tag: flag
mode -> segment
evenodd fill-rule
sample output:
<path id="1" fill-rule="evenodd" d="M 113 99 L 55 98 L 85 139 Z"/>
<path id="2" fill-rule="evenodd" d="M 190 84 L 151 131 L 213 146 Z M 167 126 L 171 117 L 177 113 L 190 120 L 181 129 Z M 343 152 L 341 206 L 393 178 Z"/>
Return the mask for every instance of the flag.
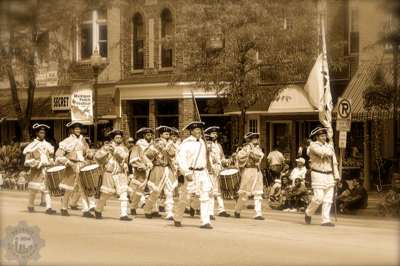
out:
<path id="1" fill-rule="evenodd" d="M 197 104 L 193 91 L 191 91 L 192 97 L 193 109 L 194 107 L 193 120 L 196 121 L 201 121 L 201 117 L 199 112 Z"/>

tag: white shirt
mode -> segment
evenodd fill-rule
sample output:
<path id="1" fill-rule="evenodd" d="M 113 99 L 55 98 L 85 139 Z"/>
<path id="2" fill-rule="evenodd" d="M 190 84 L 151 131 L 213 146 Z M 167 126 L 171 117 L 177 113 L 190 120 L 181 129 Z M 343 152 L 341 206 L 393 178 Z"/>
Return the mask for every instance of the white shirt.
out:
<path id="1" fill-rule="evenodd" d="M 294 184 L 295 179 L 299 178 L 303 181 L 305 179 L 307 170 L 305 166 L 301 166 L 303 167 L 295 167 L 292 171 L 289 177 L 290 181 L 291 179 L 293 184 Z"/>
<path id="2" fill-rule="evenodd" d="M 207 165 L 207 156 L 206 145 L 203 139 L 197 140 L 195 137 L 191 136 L 182 141 L 177 156 L 177 161 L 180 172 L 185 176 L 190 174 L 191 172 L 190 168 L 202 168 L 206 169 Z"/>
<path id="3" fill-rule="evenodd" d="M 269 163 L 269 165 L 282 165 L 284 163 L 285 159 L 282 153 L 278 151 L 274 150 L 275 151 L 272 151 L 268 154 L 267 159 Z"/>

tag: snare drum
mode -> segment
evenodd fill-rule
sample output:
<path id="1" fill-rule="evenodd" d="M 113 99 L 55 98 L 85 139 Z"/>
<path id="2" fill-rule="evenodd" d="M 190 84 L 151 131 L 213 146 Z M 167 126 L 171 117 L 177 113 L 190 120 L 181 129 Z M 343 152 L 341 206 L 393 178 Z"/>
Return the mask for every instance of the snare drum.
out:
<path id="1" fill-rule="evenodd" d="M 84 167 L 80 169 L 80 180 L 82 188 L 88 197 L 92 196 L 96 196 L 98 198 L 100 194 L 100 188 L 102 184 L 102 181 L 100 168 L 98 164 L 92 164 Z"/>
<path id="2" fill-rule="evenodd" d="M 64 176 L 66 167 L 61 165 L 59 166 L 55 166 L 47 169 L 46 171 L 46 175 L 47 177 L 46 182 L 50 195 L 54 197 L 60 197 L 64 195 L 64 190 L 60 189 L 59 186 Z"/>
<path id="3" fill-rule="evenodd" d="M 222 194 L 225 200 L 226 199 L 233 199 L 237 198 L 237 193 L 239 189 L 240 183 L 240 181 L 239 170 L 235 168 L 228 168 L 221 171 L 219 176 L 220 180 L 220 186 Z"/>

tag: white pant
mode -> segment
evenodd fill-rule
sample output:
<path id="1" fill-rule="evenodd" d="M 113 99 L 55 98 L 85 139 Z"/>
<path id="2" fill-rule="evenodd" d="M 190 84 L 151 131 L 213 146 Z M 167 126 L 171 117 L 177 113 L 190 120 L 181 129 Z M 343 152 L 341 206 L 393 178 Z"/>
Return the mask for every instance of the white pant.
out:
<path id="1" fill-rule="evenodd" d="M 324 188 L 313 188 L 314 194 L 313 198 L 312 198 L 311 202 L 306 210 L 306 215 L 310 216 L 313 215 L 320 205 L 322 204 L 322 211 L 321 213 L 322 223 L 327 223 L 331 221 L 330 218 L 330 214 L 331 206 L 333 201 L 334 187 L 332 187 L 334 186 L 323 189 Z"/>
<path id="2" fill-rule="evenodd" d="M 128 216 L 128 201 L 127 192 L 124 192 L 120 194 L 120 199 L 119 197 L 120 203 L 120 215 L 121 217 L 126 216 Z M 102 212 L 106 203 L 106 201 L 112 197 L 113 195 L 114 194 L 105 193 L 101 193 L 100 198 L 97 202 L 96 205 L 96 209 L 95 207 L 96 212 Z"/>
<path id="3" fill-rule="evenodd" d="M 247 193 L 240 193 L 235 208 L 235 212 L 240 213 L 241 211 L 244 207 L 249 197 Z M 255 213 L 255 217 L 263 216 L 262 215 L 262 195 L 258 194 L 257 194 L 255 195 L 254 196 L 254 200 L 255 208 L 254 206 Z"/>
<path id="4" fill-rule="evenodd" d="M 42 192 L 37 190 L 31 189 L 29 191 L 29 198 L 28 207 L 34 207 L 34 201 L 37 193 Z M 44 191 L 46 192 L 43 192 L 44 196 L 44 200 L 46 204 L 46 209 L 51 209 L 51 198 L 48 191 Z"/>
<path id="5" fill-rule="evenodd" d="M 218 196 L 212 196 L 210 199 L 210 214 L 213 215 L 214 215 L 214 212 L 215 198 L 217 199 L 217 213 L 219 214 L 225 211 L 224 206 L 224 204 L 223 199 L 221 195 L 216 195 Z"/>

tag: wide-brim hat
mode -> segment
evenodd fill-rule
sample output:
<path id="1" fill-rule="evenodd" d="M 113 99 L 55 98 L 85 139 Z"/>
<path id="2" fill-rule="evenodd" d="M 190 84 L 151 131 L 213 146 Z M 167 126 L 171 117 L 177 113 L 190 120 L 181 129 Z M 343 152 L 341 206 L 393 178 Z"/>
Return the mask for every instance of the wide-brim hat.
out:
<path id="1" fill-rule="evenodd" d="M 154 130 L 150 128 L 147 127 L 143 127 L 138 130 L 136 132 L 137 135 L 143 134 L 150 133 L 154 134 Z"/>
<path id="2" fill-rule="evenodd" d="M 196 128 L 198 128 L 203 129 L 205 125 L 205 123 L 201 121 L 193 121 L 191 122 L 184 127 L 183 130 L 192 130 Z"/>
<path id="3" fill-rule="evenodd" d="M 79 127 L 81 128 L 85 127 L 83 126 L 85 125 L 80 122 L 76 121 L 72 121 L 68 123 L 67 122 L 66 127 L 71 128 Z"/>
<path id="4" fill-rule="evenodd" d="M 295 160 L 295 161 L 300 163 L 305 164 L 305 159 L 301 157 L 300 157 Z"/>
<path id="5" fill-rule="evenodd" d="M 258 138 L 260 137 L 260 134 L 255 132 L 248 132 L 244 137 L 245 139 L 249 139 Z"/>
<path id="6" fill-rule="evenodd" d="M 171 131 L 171 134 L 175 135 L 179 135 L 179 130 L 178 129 L 174 127 L 170 127 Z"/>
<path id="7" fill-rule="evenodd" d="M 327 134 L 327 130 L 328 132 L 327 128 L 323 127 L 318 127 L 313 130 L 311 132 L 309 137 L 311 138 L 315 136 L 323 134 Z"/>
<path id="8" fill-rule="evenodd" d="M 172 129 L 170 127 L 166 126 L 160 126 L 155 129 L 157 133 L 158 132 L 160 134 L 165 133 L 163 132 L 167 132 L 171 133 L 172 131 Z"/>
<path id="9" fill-rule="evenodd" d="M 108 136 L 111 138 L 113 138 L 117 135 L 121 135 L 119 136 L 123 137 L 124 133 L 122 130 L 118 129 L 114 129 L 108 133 Z"/>
<path id="10" fill-rule="evenodd" d="M 32 127 L 32 128 L 35 132 L 39 131 L 43 129 L 43 130 L 47 130 L 50 129 L 50 126 L 49 126 L 45 124 L 43 124 L 35 123 Z"/>
<path id="11" fill-rule="evenodd" d="M 220 128 L 221 127 L 216 126 L 212 126 L 207 128 L 204 130 L 205 133 L 210 134 L 213 132 L 219 132 Z"/>

